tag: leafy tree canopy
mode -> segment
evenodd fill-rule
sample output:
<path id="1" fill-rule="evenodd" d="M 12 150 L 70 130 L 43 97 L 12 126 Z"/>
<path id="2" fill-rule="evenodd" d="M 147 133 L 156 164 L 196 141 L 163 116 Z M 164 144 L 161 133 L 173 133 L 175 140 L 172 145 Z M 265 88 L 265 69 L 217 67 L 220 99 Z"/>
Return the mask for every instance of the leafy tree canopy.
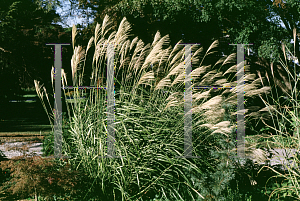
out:
<path id="1" fill-rule="evenodd" d="M 59 42 L 59 33 L 63 30 L 57 25 L 51 23 L 59 19 L 59 15 L 53 10 L 48 11 L 40 7 L 33 0 L 2 0 L 0 10 L 0 68 L 1 92 L 14 91 L 20 86 L 25 87 L 33 86 L 33 78 L 46 81 L 45 79 L 49 80 L 49 74 L 51 67 L 53 64 L 53 53 L 50 47 L 45 45 L 47 43 L 54 43 Z M 66 43 L 66 39 L 63 39 L 64 43 Z"/>
<path id="2" fill-rule="evenodd" d="M 254 55 L 274 61 L 279 54 L 281 46 L 281 41 L 289 43 L 293 35 L 292 31 L 295 27 L 299 33 L 299 24 L 300 2 L 296 0 L 288 0 L 284 2 L 280 0 L 266 0 L 262 1 L 252 0 L 245 1 L 239 0 L 231 0 L 227 1 L 219 0 L 201 0 L 197 1 L 187 0 L 109 0 L 105 1 L 93 0 L 79 0 L 79 8 L 91 8 L 97 12 L 94 20 L 100 22 L 106 12 L 119 22 L 125 16 L 133 25 L 133 30 L 146 42 L 151 42 L 156 31 L 160 30 L 162 34 L 169 34 L 173 44 L 177 43 L 181 38 L 186 43 L 200 43 L 204 46 L 210 44 L 212 39 L 220 39 L 223 43 L 220 47 L 225 54 L 236 51 L 234 46 L 229 46 L 228 43 L 236 44 L 239 43 L 246 44 L 253 43 Z M 285 28 L 280 25 L 280 19 L 284 22 Z M 223 37 L 228 35 L 228 39 Z"/>

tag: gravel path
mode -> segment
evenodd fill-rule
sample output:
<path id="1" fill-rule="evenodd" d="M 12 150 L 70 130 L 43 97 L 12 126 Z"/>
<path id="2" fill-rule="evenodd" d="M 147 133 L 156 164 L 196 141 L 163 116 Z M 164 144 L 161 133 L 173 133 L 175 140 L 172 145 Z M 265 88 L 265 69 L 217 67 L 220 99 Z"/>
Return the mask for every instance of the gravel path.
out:
<path id="1" fill-rule="evenodd" d="M 267 154 L 267 158 L 266 160 L 262 160 L 262 157 L 260 157 L 262 150 L 258 149 L 256 149 L 251 153 L 253 154 L 247 154 L 247 158 L 252 159 L 253 162 L 260 165 L 265 165 L 267 161 L 267 163 L 268 167 L 275 166 L 275 165 L 280 167 L 280 169 L 285 170 L 287 170 L 286 166 L 289 164 L 289 167 L 294 166 L 295 168 L 295 164 L 294 164 L 292 159 L 288 160 L 287 159 L 291 157 L 296 155 L 297 150 L 295 149 L 283 149 L 275 148 L 269 151 L 265 150 L 264 150 Z M 298 149 L 298 154 L 300 154 L 300 152 Z"/>
<path id="2" fill-rule="evenodd" d="M 42 155 L 42 143 L 38 143 L 20 142 L 5 142 L 4 144 L 0 145 L 0 149 L 6 157 L 6 158 L 10 159 L 17 156 L 21 156 L 25 154 L 28 154 L 35 153 L 40 156 Z"/>
<path id="3" fill-rule="evenodd" d="M 272 160 L 270 162 L 271 166 L 274 165 L 283 164 L 287 165 L 288 163 L 287 159 L 290 157 L 295 156 L 297 151 L 296 149 L 286 149 L 288 150 L 280 149 L 273 149 L 272 152 L 274 155 L 272 158 Z M 293 160 L 289 160 L 290 165 L 291 164 Z M 298 154 L 300 153 L 298 149 Z"/>

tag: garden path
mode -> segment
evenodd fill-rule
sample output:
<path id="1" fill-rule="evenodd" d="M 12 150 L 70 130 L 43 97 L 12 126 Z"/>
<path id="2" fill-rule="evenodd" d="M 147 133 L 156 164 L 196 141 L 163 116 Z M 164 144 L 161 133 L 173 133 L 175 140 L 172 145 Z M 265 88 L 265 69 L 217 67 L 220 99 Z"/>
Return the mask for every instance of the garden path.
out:
<path id="1" fill-rule="evenodd" d="M 36 155 L 41 156 L 42 156 L 42 144 L 41 142 L 29 141 L 24 141 L 22 142 L 4 142 L 4 143 L 0 145 L 0 149 L 5 157 L 9 159 L 10 159 L 17 156 L 21 156 L 25 154 L 29 154 L 36 153 Z"/>
<path id="2" fill-rule="evenodd" d="M 295 149 L 284 149 L 274 148 L 269 151 L 265 150 L 268 154 L 272 154 L 267 157 L 268 166 L 281 166 L 279 167 L 283 170 L 287 170 L 285 166 L 288 162 L 287 159 L 291 157 L 296 154 L 297 150 Z M 258 160 L 255 159 L 255 153 L 254 155 L 249 157 L 253 161 L 261 165 L 262 165 L 266 164 L 262 162 L 257 162 Z M 295 166 L 295 164 L 293 164 L 293 160 L 289 160 L 289 165 L 290 164 L 293 166 Z M 298 152 L 299 153 L 300 153 L 299 149 Z M 259 153 L 259 152 L 260 151 L 256 152 Z M 257 148 L 256 150 L 258 150 Z M 297 165 L 299 165 L 298 163 Z"/>

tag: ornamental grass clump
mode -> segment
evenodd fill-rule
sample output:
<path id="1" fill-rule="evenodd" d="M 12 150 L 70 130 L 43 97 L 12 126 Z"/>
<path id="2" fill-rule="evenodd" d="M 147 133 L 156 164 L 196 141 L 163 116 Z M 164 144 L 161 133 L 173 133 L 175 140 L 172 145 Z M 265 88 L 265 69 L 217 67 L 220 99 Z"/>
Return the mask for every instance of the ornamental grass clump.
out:
<path id="1" fill-rule="evenodd" d="M 284 199 L 290 198 L 300 200 L 300 190 L 299 163 L 300 139 L 299 135 L 300 131 L 300 118 L 299 85 L 300 75 L 298 69 L 300 65 L 295 63 L 300 59 L 294 56 L 286 45 L 282 43 L 282 47 L 284 59 L 280 58 L 280 65 L 284 68 L 287 73 L 288 80 L 285 81 L 286 90 L 283 90 L 283 95 L 279 96 L 277 89 L 279 86 L 275 83 L 276 94 L 271 93 L 271 100 L 267 95 L 265 99 L 261 96 L 260 97 L 265 104 L 267 110 L 272 117 L 273 125 L 265 124 L 274 134 L 269 135 L 271 136 L 274 146 L 287 154 L 284 156 L 277 156 L 276 159 L 280 159 L 282 162 L 281 164 L 286 171 L 284 173 L 277 171 L 272 167 L 266 166 L 278 174 L 276 176 L 284 179 L 284 181 L 276 186 L 275 186 L 273 190 L 268 192 L 270 196 L 270 200 L 273 197 Z M 273 62 L 271 66 L 273 78 L 274 77 L 273 66 Z M 294 29 L 294 42 L 296 35 L 296 29 Z M 294 52 L 296 47 L 294 43 Z M 274 101 L 273 105 L 269 104 Z"/>
<path id="2" fill-rule="evenodd" d="M 76 88 L 73 93 L 74 100 L 71 104 L 67 104 L 70 128 L 63 139 L 63 154 L 71 157 L 69 161 L 74 169 L 84 171 L 93 181 L 89 187 L 89 191 L 83 199 L 87 200 L 96 197 L 101 200 L 151 200 L 155 198 L 171 200 L 218 200 L 223 199 L 221 193 L 226 187 L 230 179 L 234 178 L 232 158 L 234 154 L 234 139 L 233 124 L 229 121 L 224 119 L 225 112 L 221 103 L 236 104 L 235 89 L 217 90 L 193 89 L 192 127 L 193 155 L 199 158 L 184 158 L 184 116 L 185 50 L 184 46 L 178 43 L 174 48 L 170 47 L 168 36 L 161 37 L 158 31 L 155 36 L 153 43 L 145 45 L 137 36 L 131 40 L 129 35 L 130 25 L 124 17 L 117 31 L 113 31 L 109 17 L 105 16 L 102 25 L 97 24 L 94 37 L 89 40 L 86 50 L 79 46 L 74 46 L 77 30 L 73 25 L 72 36 L 74 53 L 71 62 L 73 86 L 96 86 L 83 95 L 83 90 Z M 234 65 L 224 74 L 216 67 L 228 65 L 234 62 L 235 54 L 220 58 L 213 67 L 205 63 L 205 57 L 214 53 L 219 41 L 215 41 L 206 52 L 196 46 L 192 46 L 193 82 L 192 86 L 233 86 L 235 82 L 228 82 L 224 75 L 230 73 L 236 74 Z M 113 145 L 115 158 L 108 154 L 108 146 L 107 142 L 109 138 L 107 120 L 107 91 L 101 87 L 108 81 L 106 75 L 108 55 L 107 50 L 107 44 L 114 44 L 114 80 L 115 84 L 114 121 L 114 134 Z M 91 69 L 90 82 L 85 82 L 85 60 L 93 44 L 95 46 Z M 66 74 L 62 72 L 62 86 L 68 86 Z M 251 95 L 256 94 L 256 86 L 248 85 L 254 91 Z M 246 81 L 252 80 L 253 76 L 249 76 Z M 86 99 L 79 99 L 86 94 Z"/>

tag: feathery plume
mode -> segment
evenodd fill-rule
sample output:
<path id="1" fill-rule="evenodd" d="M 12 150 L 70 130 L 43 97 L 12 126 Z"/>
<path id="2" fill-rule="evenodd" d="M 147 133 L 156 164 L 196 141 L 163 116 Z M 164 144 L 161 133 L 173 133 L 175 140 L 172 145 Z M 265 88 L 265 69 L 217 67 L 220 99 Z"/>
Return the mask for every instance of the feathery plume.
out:
<path id="1" fill-rule="evenodd" d="M 51 72 L 50 75 L 51 73 L 51 78 L 52 88 L 54 88 L 53 81 L 54 83 L 54 67 L 52 66 Z"/>
<path id="2" fill-rule="evenodd" d="M 75 25 L 73 23 L 72 32 L 72 37 L 73 51 L 75 47 L 75 38 L 77 34 L 77 30 Z"/>
<path id="3" fill-rule="evenodd" d="M 85 54 L 85 50 L 80 46 L 76 46 L 78 47 L 75 47 L 74 53 L 71 60 L 71 66 L 72 74 L 73 84 L 75 87 L 75 82 L 76 74 L 77 70 L 80 70 L 80 66 L 78 65 L 84 60 Z"/>

